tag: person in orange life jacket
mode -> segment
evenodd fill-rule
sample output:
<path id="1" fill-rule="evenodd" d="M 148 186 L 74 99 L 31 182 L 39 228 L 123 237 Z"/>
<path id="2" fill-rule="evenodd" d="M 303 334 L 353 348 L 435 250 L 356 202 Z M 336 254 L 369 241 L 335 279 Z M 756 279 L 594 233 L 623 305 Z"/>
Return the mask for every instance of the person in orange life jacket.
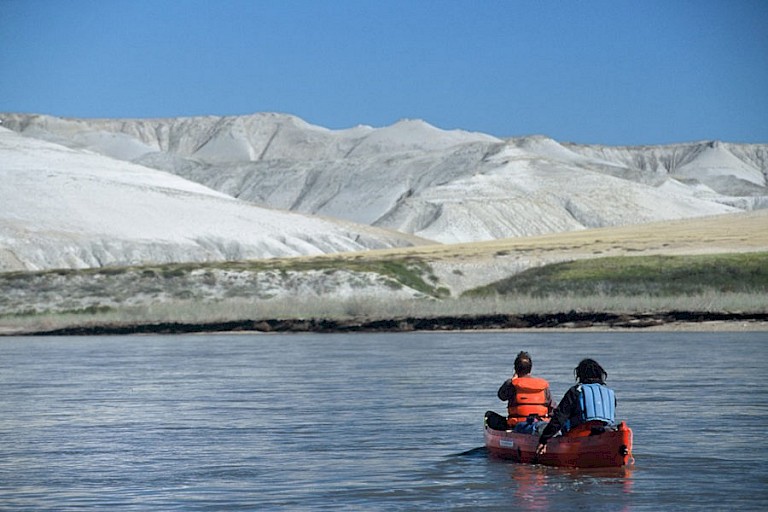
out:
<path id="1" fill-rule="evenodd" d="M 517 356 L 514 362 L 514 376 L 503 383 L 499 389 L 497 394 L 500 400 L 506 400 L 508 404 L 508 416 L 504 417 L 492 411 L 488 411 L 485 416 L 486 424 L 494 430 L 506 430 L 513 429 L 518 432 L 525 432 L 532 433 L 541 421 L 549 416 L 556 405 L 552 399 L 548 383 L 545 379 L 531 376 L 532 362 L 530 355 L 522 350 Z"/>
<path id="2" fill-rule="evenodd" d="M 594 359 L 583 359 L 574 370 L 577 383 L 568 390 L 554 412 L 550 421 L 540 436 L 536 454 L 546 453 L 546 445 L 549 439 L 561 431 L 566 435 L 590 435 L 593 431 L 601 432 L 607 427 L 615 427 L 615 416 L 616 400 L 614 391 L 604 384 L 608 374 Z"/>

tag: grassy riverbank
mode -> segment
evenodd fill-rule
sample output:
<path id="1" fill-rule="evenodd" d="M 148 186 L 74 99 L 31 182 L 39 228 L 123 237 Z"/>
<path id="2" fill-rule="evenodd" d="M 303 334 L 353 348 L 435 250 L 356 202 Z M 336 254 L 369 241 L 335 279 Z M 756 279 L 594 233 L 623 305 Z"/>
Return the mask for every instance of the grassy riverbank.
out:
<path id="1" fill-rule="evenodd" d="M 237 327 L 262 325 L 263 330 L 277 330 L 267 322 L 285 322 L 283 330 L 316 330 L 362 326 L 413 329 L 419 320 L 441 319 L 437 328 L 496 328 L 612 325 L 643 326 L 705 318 L 757 319 L 768 313 L 768 252 L 731 254 L 622 256 L 569 261 L 535 267 L 452 297 L 426 259 L 388 255 L 359 262 L 343 258 L 221 263 L 0 274 L 0 332 L 7 334 L 41 332 L 84 327 L 95 332 L 107 327 L 123 332 L 140 331 L 159 324 L 164 331 L 203 330 L 230 323 Z"/>
<path id="2" fill-rule="evenodd" d="M 716 298 L 736 294 L 753 295 L 755 299 L 752 307 L 760 307 L 758 297 L 768 292 L 768 252 L 754 253 L 673 256 L 661 255 L 638 257 L 625 256 L 566 262 L 531 269 L 514 276 L 466 292 L 464 296 L 481 297 L 490 295 L 548 297 L 576 296 L 585 297 L 673 297 L 678 300 L 696 296 Z"/>
<path id="3" fill-rule="evenodd" d="M 0 273 L 0 334 L 43 332 L 70 328 L 172 331 L 176 329 L 241 328 L 282 325 L 286 329 L 318 329 L 321 324 L 350 330 L 362 326 L 412 329 L 425 319 L 438 328 L 506 328 L 607 325 L 650 326 L 684 322 L 757 320 L 768 313 L 768 209 L 751 212 L 630 226 L 586 230 L 536 237 L 451 245 L 440 245 L 271 260 L 173 264 L 32 272 Z"/>

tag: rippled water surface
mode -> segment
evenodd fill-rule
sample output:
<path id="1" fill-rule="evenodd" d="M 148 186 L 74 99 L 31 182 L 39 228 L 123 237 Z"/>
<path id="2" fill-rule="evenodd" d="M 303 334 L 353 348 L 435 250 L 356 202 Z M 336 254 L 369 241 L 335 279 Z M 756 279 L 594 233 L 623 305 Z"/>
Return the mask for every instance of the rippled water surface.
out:
<path id="1" fill-rule="evenodd" d="M 764 433 L 768 419 L 768 335 L 764 333 L 576 333 L 438 333 L 323 335 L 216 335 L 38 338 L 0 338 L 0 509 L 25 510 L 107 509 L 136 510 L 585 510 L 764 510 L 768 501 L 768 446 Z M 585 471 L 522 465 L 489 459 L 483 447 L 482 416 L 486 409 L 505 410 L 495 394 L 519 349 L 532 352 L 535 374 L 548 378 L 558 399 L 573 382 L 572 369 L 582 357 L 594 357 L 604 365 L 619 399 L 618 414 L 635 430 L 635 465 L 631 470 Z"/>

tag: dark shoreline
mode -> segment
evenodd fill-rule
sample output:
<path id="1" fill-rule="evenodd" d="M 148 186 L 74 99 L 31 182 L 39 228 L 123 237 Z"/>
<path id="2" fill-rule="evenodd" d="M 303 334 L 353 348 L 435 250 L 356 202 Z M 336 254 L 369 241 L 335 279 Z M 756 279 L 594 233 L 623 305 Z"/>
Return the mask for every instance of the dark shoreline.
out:
<path id="1" fill-rule="evenodd" d="M 246 320 L 200 323 L 180 323 L 170 322 L 146 324 L 77 326 L 43 331 L 34 331 L 11 334 L 26 336 L 107 335 L 150 334 L 174 334 L 216 332 L 250 332 L 273 333 L 303 332 L 324 333 L 440 331 L 471 330 L 562 329 L 642 329 L 682 323 L 691 324 L 707 322 L 768 322 L 768 313 L 721 313 L 676 311 L 660 313 L 635 314 L 585 313 L 573 312 L 547 314 L 459 316 L 445 316 L 426 318 L 408 317 L 404 318 L 369 320 L 354 319 L 344 320 L 319 319 L 269 320 Z"/>

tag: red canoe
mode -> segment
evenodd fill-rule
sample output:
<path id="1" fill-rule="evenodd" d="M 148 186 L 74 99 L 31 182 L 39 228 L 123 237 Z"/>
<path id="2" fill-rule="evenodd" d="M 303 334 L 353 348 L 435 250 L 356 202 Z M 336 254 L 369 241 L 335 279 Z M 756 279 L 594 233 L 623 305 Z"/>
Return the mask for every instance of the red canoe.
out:
<path id="1" fill-rule="evenodd" d="M 488 451 L 492 456 L 524 463 L 530 463 L 554 466 L 587 468 L 620 467 L 633 463 L 632 453 L 632 430 L 622 421 L 616 430 L 607 430 L 603 433 L 581 437 L 567 435 L 551 438 L 547 444 L 546 453 L 536 457 L 536 449 L 538 442 L 538 435 L 495 430 L 485 427 L 485 444 Z"/>

